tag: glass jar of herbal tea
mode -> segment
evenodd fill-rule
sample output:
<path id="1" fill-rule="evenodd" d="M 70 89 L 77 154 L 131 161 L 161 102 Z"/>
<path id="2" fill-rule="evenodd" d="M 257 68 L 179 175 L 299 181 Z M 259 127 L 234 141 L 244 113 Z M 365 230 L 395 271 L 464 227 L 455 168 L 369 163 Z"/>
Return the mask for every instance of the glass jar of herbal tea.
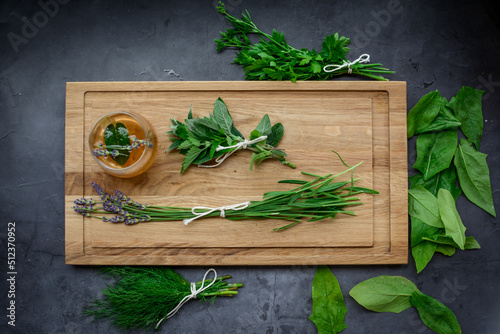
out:
<path id="1" fill-rule="evenodd" d="M 89 147 L 94 160 L 108 173 L 114 176 L 125 178 L 137 176 L 147 170 L 153 162 L 157 151 L 157 135 L 151 123 L 141 115 L 134 112 L 115 111 L 104 115 L 95 123 L 90 132 L 89 139 Z"/>

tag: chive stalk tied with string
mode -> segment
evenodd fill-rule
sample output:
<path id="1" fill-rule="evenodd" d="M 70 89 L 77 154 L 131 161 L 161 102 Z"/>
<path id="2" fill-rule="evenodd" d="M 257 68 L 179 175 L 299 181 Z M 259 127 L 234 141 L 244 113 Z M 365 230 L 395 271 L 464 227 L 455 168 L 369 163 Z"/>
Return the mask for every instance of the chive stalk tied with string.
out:
<path id="1" fill-rule="evenodd" d="M 291 190 L 266 192 L 261 201 L 250 201 L 243 203 L 213 208 L 205 207 L 177 207 L 146 205 L 132 201 L 129 197 L 117 190 L 114 196 L 107 193 L 96 183 L 91 184 L 102 200 L 84 199 L 75 200 L 74 210 L 82 215 L 101 219 L 106 222 L 118 223 L 122 222 L 128 225 L 146 222 L 165 221 L 184 221 L 185 226 L 197 219 L 213 217 L 222 217 L 229 220 L 274 219 L 289 221 L 290 223 L 273 230 L 278 231 L 287 229 L 304 221 L 312 222 L 334 217 L 338 214 L 356 215 L 354 211 L 346 209 L 348 207 L 363 204 L 357 195 L 361 193 L 378 194 L 375 190 L 354 186 L 353 184 L 361 179 L 353 177 L 353 170 L 362 163 L 349 167 L 342 172 L 335 175 L 329 174 L 322 176 L 315 174 L 304 172 L 302 174 L 313 179 L 309 181 L 305 180 L 283 180 L 278 182 L 299 185 Z M 351 172 L 351 179 L 347 181 L 334 181 L 338 176 Z"/>
<path id="2" fill-rule="evenodd" d="M 272 35 L 261 31 L 252 20 L 248 11 L 245 11 L 240 19 L 228 14 L 223 3 L 219 2 L 216 10 L 232 24 L 233 28 L 229 28 L 225 33 L 221 32 L 221 38 L 215 40 L 218 52 L 228 48 L 238 49 L 234 63 L 243 66 L 246 80 L 289 80 L 293 82 L 300 80 L 327 80 L 347 73 L 366 77 L 377 80 L 388 80 L 381 75 L 395 72 L 383 67 L 381 63 L 369 63 L 370 55 L 364 54 L 354 61 L 347 60 L 346 55 L 351 50 L 347 47 L 350 43 L 349 39 L 336 33 L 325 37 L 320 52 L 303 48 L 299 50 L 289 45 L 286 40 L 284 34 L 273 29 Z M 261 40 L 257 43 L 251 43 L 250 35 L 257 35 Z"/>
<path id="3" fill-rule="evenodd" d="M 236 127 L 224 101 L 219 97 L 214 104 L 213 114 L 209 114 L 209 117 L 193 118 L 192 108 L 189 112 L 185 124 L 172 118 L 169 134 L 173 135 L 170 139 L 173 143 L 169 146 L 168 151 L 176 149 L 185 156 L 182 165 L 181 174 L 191 165 L 198 165 L 198 167 L 217 167 L 227 158 L 236 151 L 240 149 L 247 149 L 253 152 L 250 163 L 250 171 L 254 165 L 258 164 L 264 160 L 272 158 L 292 168 L 296 168 L 294 164 L 286 160 L 286 153 L 276 147 L 284 135 L 284 128 L 281 123 L 271 124 L 269 116 L 265 115 L 257 126 L 251 133 L 247 140 Z M 214 159 L 214 164 L 204 164 Z"/>
<path id="4" fill-rule="evenodd" d="M 94 300 L 83 311 L 84 315 L 92 317 L 96 320 L 101 319 L 110 321 L 112 325 L 122 329 L 133 329 L 140 328 L 150 330 L 157 330 L 169 318 L 176 314 L 184 303 L 192 299 L 198 299 L 204 301 L 214 301 L 217 296 L 233 297 L 243 285 L 239 283 L 229 283 L 225 281 L 232 277 L 228 275 L 218 277 L 214 269 L 209 269 L 202 281 L 191 283 L 186 280 L 179 274 L 167 267 L 104 267 L 99 270 L 102 274 L 115 278 L 115 282 L 103 290 L 103 298 Z M 214 272 L 214 278 L 210 279 L 205 278 L 210 272 Z"/>

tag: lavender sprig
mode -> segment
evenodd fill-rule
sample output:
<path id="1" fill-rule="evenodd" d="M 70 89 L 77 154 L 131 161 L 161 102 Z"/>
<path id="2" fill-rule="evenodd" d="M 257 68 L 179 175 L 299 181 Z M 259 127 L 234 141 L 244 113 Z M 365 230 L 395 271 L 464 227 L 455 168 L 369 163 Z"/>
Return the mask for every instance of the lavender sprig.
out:
<path id="1" fill-rule="evenodd" d="M 104 147 L 103 143 L 94 146 L 93 155 L 96 156 L 100 156 L 107 157 L 108 155 L 114 158 L 121 156 L 126 156 L 130 154 L 134 149 L 138 149 L 142 146 L 152 147 L 154 145 L 147 140 L 142 140 L 135 137 L 131 138 L 133 142 L 129 145 L 107 145 Z M 128 153 L 123 153 L 126 151 Z"/>

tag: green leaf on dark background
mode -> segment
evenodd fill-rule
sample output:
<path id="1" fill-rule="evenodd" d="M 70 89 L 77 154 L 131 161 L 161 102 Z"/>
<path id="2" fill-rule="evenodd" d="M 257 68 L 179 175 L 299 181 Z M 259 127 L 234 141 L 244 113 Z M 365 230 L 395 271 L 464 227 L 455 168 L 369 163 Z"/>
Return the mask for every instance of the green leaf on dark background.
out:
<path id="1" fill-rule="evenodd" d="M 452 111 L 448 106 L 442 105 L 439 112 L 435 118 L 427 127 L 420 129 L 416 130 L 415 134 L 446 130 L 455 130 L 462 124 L 454 115 Z"/>
<path id="2" fill-rule="evenodd" d="M 433 91 L 423 96 L 411 110 L 408 114 L 407 119 L 407 134 L 408 138 L 412 137 L 415 134 L 420 132 L 424 129 L 429 126 L 436 117 L 440 111 L 442 106 L 446 103 L 446 99 L 445 99 L 440 95 L 439 91 Z"/>
<path id="3" fill-rule="evenodd" d="M 441 132 L 424 134 L 419 135 L 416 146 L 417 146 L 417 158 L 413 167 L 421 172 L 423 175 L 424 180 L 427 180 L 443 170 L 447 169 L 452 161 L 457 145 L 457 131 L 450 130 Z"/>
<path id="4" fill-rule="evenodd" d="M 341 289 L 338 281 L 331 271 L 327 266 L 318 266 L 313 280 L 312 289 L 313 311 L 309 319 L 315 323 L 319 334 L 339 333 L 348 327 L 345 322 L 345 315 L 347 311 Z"/>
<path id="5" fill-rule="evenodd" d="M 448 105 L 454 112 L 457 118 L 461 123 L 460 127 L 462 131 L 475 146 L 479 150 L 483 129 L 483 125 L 482 104 L 481 99 L 485 91 L 475 89 L 471 87 L 462 87 L 459 91 L 456 96 L 451 99 Z"/>
<path id="6" fill-rule="evenodd" d="M 455 254 L 456 250 L 456 248 L 452 246 L 448 245 L 441 244 L 437 244 L 436 247 L 436 252 L 438 252 L 446 256 L 452 256 Z"/>
<path id="7" fill-rule="evenodd" d="M 435 243 L 424 240 L 411 248 L 412 254 L 416 265 L 417 273 L 421 272 L 431 260 L 436 250 L 437 245 Z"/>
<path id="8" fill-rule="evenodd" d="M 417 310 L 421 319 L 424 323 L 427 326 L 434 331 L 441 334 L 461 334 L 461 327 L 456 317 L 450 309 L 437 300 L 418 291 L 415 291 L 411 297 L 410 302 Z"/>
<path id="9" fill-rule="evenodd" d="M 439 228 L 429 225 L 423 222 L 419 219 L 413 216 L 410 217 L 411 221 L 411 247 L 416 246 L 424 240 L 423 238 L 430 238 L 440 230 Z"/>
<path id="10" fill-rule="evenodd" d="M 495 217 L 496 217 L 490 182 L 489 169 L 486 160 L 487 155 L 476 150 L 469 141 L 462 139 L 455 153 L 454 163 L 457 169 L 458 178 L 462 189 L 464 193 L 469 200 Z"/>
<path id="11" fill-rule="evenodd" d="M 440 216 L 445 228 L 446 234 L 452 237 L 456 244 L 457 244 L 462 251 L 465 247 L 465 232 L 466 228 L 463 224 L 459 214 L 456 208 L 454 198 L 448 190 L 441 188 L 438 193 L 438 204 Z"/>
<path id="12" fill-rule="evenodd" d="M 438 245 L 443 245 L 450 246 L 454 248 L 460 248 L 453 239 L 450 235 L 434 235 L 430 237 L 424 237 L 424 240 L 428 240 L 428 241 L 436 243 Z M 468 250 L 477 249 L 481 249 L 480 245 L 474 237 L 470 236 L 466 238 L 464 246 L 464 249 Z"/>
<path id="13" fill-rule="evenodd" d="M 349 294 L 362 306 L 369 310 L 377 312 L 388 312 L 399 313 L 411 307 L 410 299 L 414 291 L 418 290 L 414 283 L 403 277 L 399 276 L 387 276 L 384 275 L 372 278 L 359 283 L 350 290 Z"/>
<path id="14" fill-rule="evenodd" d="M 409 195 L 409 215 L 416 218 L 420 220 L 426 224 L 439 228 L 443 228 L 444 226 L 440 218 L 438 204 L 437 199 L 434 195 L 424 188 L 418 185 L 417 187 L 409 189 L 408 193 Z"/>
<path id="15" fill-rule="evenodd" d="M 451 163 L 450 167 L 438 173 L 432 177 L 427 180 L 424 180 L 423 175 L 419 172 L 409 178 L 411 188 L 418 186 L 422 186 L 426 189 L 430 191 L 433 195 L 437 197 L 439 189 L 444 188 L 450 191 L 456 201 L 459 196 L 462 192 L 457 183 L 457 175 L 455 166 Z"/>

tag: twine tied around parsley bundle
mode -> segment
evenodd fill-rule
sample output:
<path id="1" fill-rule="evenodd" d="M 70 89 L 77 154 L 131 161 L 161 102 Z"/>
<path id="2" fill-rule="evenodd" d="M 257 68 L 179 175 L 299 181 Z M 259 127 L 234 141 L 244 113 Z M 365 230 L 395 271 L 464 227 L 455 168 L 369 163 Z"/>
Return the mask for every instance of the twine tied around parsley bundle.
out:
<path id="1" fill-rule="evenodd" d="M 348 69 L 347 73 L 352 75 L 352 70 L 351 65 L 354 65 L 358 63 L 362 64 L 371 62 L 370 61 L 370 56 L 367 54 L 362 54 L 359 58 L 353 61 L 346 60 L 345 59 L 341 65 L 335 64 L 330 64 L 323 67 L 323 71 L 328 73 L 337 71 L 347 67 Z"/>

